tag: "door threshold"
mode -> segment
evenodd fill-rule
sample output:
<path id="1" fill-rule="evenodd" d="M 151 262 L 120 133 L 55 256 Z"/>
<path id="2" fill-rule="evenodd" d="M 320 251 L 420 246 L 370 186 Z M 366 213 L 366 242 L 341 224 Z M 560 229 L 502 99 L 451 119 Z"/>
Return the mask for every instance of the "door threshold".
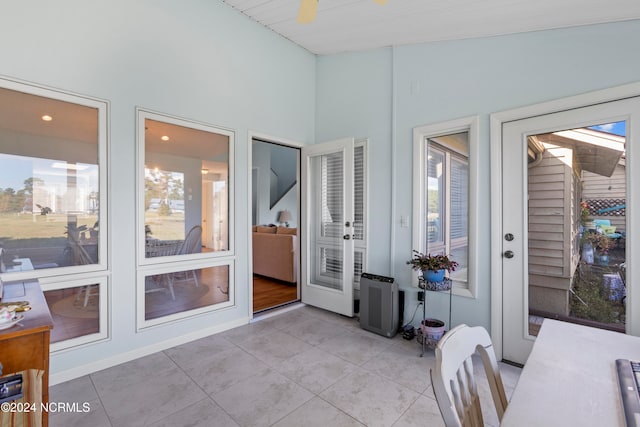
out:
<path id="1" fill-rule="evenodd" d="M 249 322 L 251 323 L 266 319 L 283 313 L 301 308 L 307 305 L 299 301 L 294 301 L 280 305 L 253 313 L 253 319 Z"/>

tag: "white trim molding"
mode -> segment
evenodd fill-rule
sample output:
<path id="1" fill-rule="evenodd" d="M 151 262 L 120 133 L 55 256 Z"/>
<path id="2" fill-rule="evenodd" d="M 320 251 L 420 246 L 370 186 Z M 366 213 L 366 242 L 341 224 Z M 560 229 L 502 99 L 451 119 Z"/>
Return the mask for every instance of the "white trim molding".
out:
<path id="1" fill-rule="evenodd" d="M 501 360 L 503 352 L 503 301 L 502 288 L 503 284 L 502 265 L 502 206 L 503 202 L 502 193 L 502 148 L 503 138 L 502 129 L 504 123 L 549 114 L 640 96 L 640 82 L 605 89 L 503 111 L 490 114 L 491 213 L 491 334 L 497 358 Z M 636 335 L 640 334 L 640 311 L 632 309 L 628 306 L 627 332 Z M 633 181 L 629 175 L 627 179 L 628 189 L 628 194 L 632 194 Z M 630 144 L 629 151 L 637 151 L 638 144 Z M 634 248 L 628 248 L 627 254 L 629 261 Z M 634 153 L 629 152 L 626 157 L 630 159 Z"/>
<path id="2" fill-rule="evenodd" d="M 467 286 L 454 285 L 452 292 L 456 295 L 472 298 L 478 298 L 478 271 L 477 267 L 478 253 L 477 235 L 478 229 L 478 216 L 477 212 L 479 158 L 478 154 L 479 140 L 479 116 L 470 116 L 449 121 L 415 127 L 413 131 L 413 187 L 412 248 L 421 248 L 422 242 L 422 236 L 427 232 L 424 228 L 421 202 L 426 194 L 425 183 L 426 165 L 425 152 L 421 147 L 427 138 L 431 138 L 464 132 L 468 132 L 469 138 L 469 204 L 468 257 L 468 269 Z M 417 286 L 417 275 L 413 275 L 413 285 Z"/>

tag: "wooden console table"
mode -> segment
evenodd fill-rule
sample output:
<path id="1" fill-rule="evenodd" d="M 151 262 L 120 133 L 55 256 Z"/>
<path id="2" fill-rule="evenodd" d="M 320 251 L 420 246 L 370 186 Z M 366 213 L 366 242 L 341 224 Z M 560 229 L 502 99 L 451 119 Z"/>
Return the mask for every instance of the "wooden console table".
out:
<path id="1" fill-rule="evenodd" d="M 33 309 L 19 314 L 24 314 L 24 319 L 17 324 L 7 329 L 0 330 L 0 361 L 3 366 L 3 375 L 30 369 L 36 369 L 44 371 L 42 379 L 42 403 L 48 403 L 50 331 L 53 327 L 53 321 L 41 287 L 37 281 L 24 281 L 26 282 L 4 283 L 2 303 L 17 301 L 28 301 Z M 48 412 L 42 412 L 42 425 L 46 427 L 48 423 Z"/>

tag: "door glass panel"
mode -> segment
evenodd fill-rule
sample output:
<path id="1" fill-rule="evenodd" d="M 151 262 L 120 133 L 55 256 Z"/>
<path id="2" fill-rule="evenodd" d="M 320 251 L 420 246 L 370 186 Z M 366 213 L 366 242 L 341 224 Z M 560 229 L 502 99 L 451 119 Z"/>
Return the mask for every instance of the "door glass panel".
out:
<path id="1" fill-rule="evenodd" d="M 625 332 L 626 296 L 625 281 L 627 236 L 625 211 L 626 203 L 626 122 L 618 122 L 541 134 L 528 137 L 528 279 L 529 333 L 536 336 L 543 318 L 550 317 L 621 332 Z"/>
<path id="2" fill-rule="evenodd" d="M 342 152 L 312 156 L 310 163 L 310 174 L 312 184 L 320 187 L 313 194 L 317 195 L 310 201 L 310 213 L 311 217 L 310 226 L 310 277 L 313 284 L 328 288 L 342 290 L 343 276 L 343 262 L 342 245 L 344 225 L 343 207 L 344 191 L 344 157 Z"/>

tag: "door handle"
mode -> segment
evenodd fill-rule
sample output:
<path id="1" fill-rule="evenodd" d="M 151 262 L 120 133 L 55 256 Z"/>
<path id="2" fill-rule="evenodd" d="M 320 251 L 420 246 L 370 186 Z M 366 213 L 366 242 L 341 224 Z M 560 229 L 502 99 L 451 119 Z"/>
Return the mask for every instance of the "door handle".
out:
<path id="1" fill-rule="evenodd" d="M 504 252 L 504 257 L 510 259 L 514 257 L 514 255 L 513 251 L 509 250 L 508 250 Z"/>
<path id="2" fill-rule="evenodd" d="M 352 237 L 348 234 L 345 234 L 343 237 L 344 240 L 350 240 L 351 238 Z"/>

